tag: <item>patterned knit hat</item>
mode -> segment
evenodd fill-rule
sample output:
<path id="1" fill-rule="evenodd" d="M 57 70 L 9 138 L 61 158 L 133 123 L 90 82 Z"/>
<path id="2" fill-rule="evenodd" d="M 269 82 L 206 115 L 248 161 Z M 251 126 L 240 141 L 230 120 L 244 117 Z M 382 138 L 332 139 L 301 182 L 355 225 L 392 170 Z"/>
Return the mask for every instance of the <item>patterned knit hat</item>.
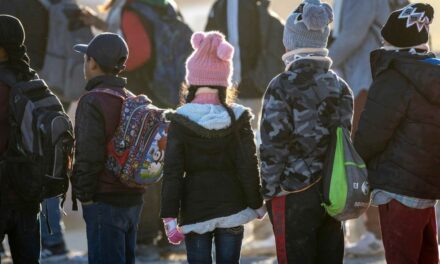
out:
<path id="1" fill-rule="evenodd" d="M 409 5 L 402 9 L 395 11 L 391 14 L 381 32 L 384 39 L 392 45 L 401 48 L 405 48 L 412 47 L 427 43 L 429 39 L 429 25 L 432 23 L 434 15 L 434 10 L 431 5 L 427 4 L 418 3 Z"/>
<path id="2" fill-rule="evenodd" d="M 325 48 L 327 45 L 328 39 L 330 32 L 329 24 L 333 21 L 333 10 L 328 4 L 322 3 L 318 0 L 304 0 L 304 2 L 288 17 L 284 31 L 283 43 L 287 51 L 291 51 L 300 48 Z"/>
<path id="3" fill-rule="evenodd" d="M 192 45 L 195 51 L 192 54 L 188 59 L 186 63 L 187 74 L 186 77 L 187 83 L 191 85 L 204 86 L 216 86 L 231 87 L 232 67 L 233 69 L 232 60 L 235 49 L 225 39 L 224 35 L 215 31 L 206 33 L 200 32 L 194 33 L 191 40 Z"/>

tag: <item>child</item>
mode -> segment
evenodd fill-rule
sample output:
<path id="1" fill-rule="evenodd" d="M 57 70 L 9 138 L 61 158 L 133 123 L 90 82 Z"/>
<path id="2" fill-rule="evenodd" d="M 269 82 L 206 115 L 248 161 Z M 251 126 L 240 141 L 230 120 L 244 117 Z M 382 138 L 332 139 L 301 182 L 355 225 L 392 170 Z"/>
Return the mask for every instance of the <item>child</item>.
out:
<path id="1" fill-rule="evenodd" d="M 260 194 L 259 174 L 254 136 L 251 127 L 252 114 L 248 108 L 232 103 L 233 91 L 231 84 L 233 48 L 220 33 L 214 32 L 193 34 L 192 43 L 195 50 L 187 62 L 187 82 L 189 86 L 185 104 L 166 116 L 171 120 L 166 151 L 162 195 L 162 205 L 161 216 L 164 221 L 170 242 L 178 244 L 184 238 L 180 231 L 185 235 L 188 263 L 212 263 L 211 250 L 213 239 L 215 242 L 217 263 L 239 263 L 241 246 L 243 235 L 243 225 L 258 217 L 264 217 L 263 200 Z M 179 216 L 179 229 L 176 220 Z"/>
<path id="2" fill-rule="evenodd" d="M 440 198 L 439 160 L 440 140 L 440 118 L 437 113 L 440 109 L 439 89 L 440 85 L 440 62 L 429 50 L 429 28 L 434 16 L 434 9 L 429 4 L 412 4 L 391 14 L 381 33 L 386 43 L 383 48 L 372 53 L 371 58 L 373 81 L 365 110 L 362 115 L 354 143 L 359 153 L 367 163 L 370 183 L 373 190 L 372 196 L 374 204 L 379 206 L 380 221 L 387 263 L 391 264 L 404 263 L 438 263 L 437 231 L 435 213 L 436 200 Z"/>
<path id="3" fill-rule="evenodd" d="M 83 215 L 87 228 L 88 253 L 89 263 L 135 263 L 135 253 L 136 233 L 142 207 L 144 189 L 127 187 L 105 167 L 107 156 L 107 143 L 112 139 L 119 124 L 122 102 L 121 98 L 102 92 L 91 92 L 82 97 L 77 107 L 75 132 L 76 144 L 75 162 L 72 180 L 72 186 L 73 192 L 82 203 Z M 125 88 L 127 80 L 118 76 L 125 68 L 128 55 L 128 50 L 126 42 L 116 34 L 104 33 L 97 36 L 87 45 L 77 45 L 73 48 L 78 52 L 84 53 L 84 71 L 87 82 L 86 91 L 92 91 L 98 88 L 110 89 L 122 97 L 128 97 L 128 92 Z"/>
<path id="4" fill-rule="evenodd" d="M 39 263 L 40 253 L 40 235 L 39 214 L 40 200 L 31 201 L 23 199 L 23 194 L 13 183 L 13 178 L 23 177 L 23 175 L 17 175 L 15 170 L 10 170 L 4 166 L 6 156 L 8 148 L 15 149 L 7 143 L 12 142 L 11 131 L 16 131 L 11 128 L 11 110 L 9 101 L 11 88 L 7 83 L 11 76 L 18 82 L 27 82 L 39 77 L 30 66 L 30 60 L 26 52 L 25 39 L 26 34 L 22 24 L 17 18 L 7 15 L 0 15 L 0 107 L 0 150 L 3 175 L 0 176 L 0 242 L 1 244 L 7 234 L 12 257 L 14 263 L 27 263 L 32 264 Z M 18 165 L 22 166 L 23 162 Z M 28 177 L 27 171 L 25 176 Z"/>
<path id="5" fill-rule="evenodd" d="M 344 240 L 341 223 L 330 217 L 322 206 L 322 201 L 319 189 L 323 166 L 329 143 L 331 127 L 341 124 L 347 128 L 351 127 L 353 100 L 350 87 L 330 69 L 332 61 L 328 56 L 327 43 L 330 31 L 329 24 L 333 18 L 332 8 L 326 4 L 321 4 L 319 0 L 305 0 L 289 17 L 285 27 L 283 40 L 287 53 L 282 57 L 286 64 L 286 71 L 277 76 L 270 84 L 265 96 L 261 124 L 261 165 L 263 185 L 263 194 L 268 201 L 267 206 L 275 234 L 278 260 L 279 264 L 294 263 L 310 264 L 315 263 L 343 263 Z"/>

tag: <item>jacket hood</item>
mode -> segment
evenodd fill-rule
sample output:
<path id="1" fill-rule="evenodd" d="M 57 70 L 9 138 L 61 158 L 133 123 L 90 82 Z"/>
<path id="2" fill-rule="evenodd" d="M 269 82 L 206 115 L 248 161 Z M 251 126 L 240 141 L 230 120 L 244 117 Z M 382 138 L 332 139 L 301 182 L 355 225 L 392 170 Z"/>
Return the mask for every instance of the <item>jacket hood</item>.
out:
<path id="1" fill-rule="evenodd" d="M 198 134 L 208 137 L 222 136 L 229 133 L 231 129 L 231 119 L 226 110 L 222 105 L 188 103 L 178 108 L 174 111 L 167 112 L 166 116 L 169 120 L 177 122 L 189 128 Z M 249 122 L 253 117 L 250 109 L 238 104 L 232 104 L 231 107 L 236 117 L 237 123 L 245 122 Z"/>
<path id="2" fill-rule="evenodd" d="M 404 51 L 389 51 L 381 49 L 371 53 L 371 64 L 373 79 L 376 79 L 380 74 L 389 69 L 392 69 L 398 72 L 410 82 L 416 89 L 423 96 L 430 102 L 437 105 L 440 105 L 440 66 L 424 61 L 425 60 L 431 58 L 435 58 L 435 54 L 429 53 L 422 55 L 414 54 Z"/>

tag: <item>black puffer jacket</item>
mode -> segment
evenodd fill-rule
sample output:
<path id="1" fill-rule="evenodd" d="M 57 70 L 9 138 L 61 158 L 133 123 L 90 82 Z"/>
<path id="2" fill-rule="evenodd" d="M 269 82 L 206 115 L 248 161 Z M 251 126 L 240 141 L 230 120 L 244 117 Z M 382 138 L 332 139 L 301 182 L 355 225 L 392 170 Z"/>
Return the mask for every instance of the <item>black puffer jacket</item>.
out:
<path id="1" fill-rule="evenodd" d="M 400 52 L 379 50 L 372 53 L 371 60 L 374 81 L 370 89 L 369 95 L 365 110 L 362 115 L 354 143 L 356 148 L 367 163 L 369 171 L 369 179 L 373 189 L 380 189 L 408 196 L 427 199 L 440 199 L 440 193 L 440 66 L 424 61 L 434 55 L 413 55 L 407 52 Z"/>
<path id="2" fill-rule="evenodd" d="M 180 224 L 185 225 L 197 223 L 216 218 L 233 215 L 247 208 L 256 209 L 262 207 L 262 198 L 260 191 L 259 173 L 254 138 L 250 123 L 251 116 L 247 110 L 240 115 L 235 125 L 218 130 L 210 130 L 180 114 L 171 113 L 166 116 L 172 121 L 169 130 L 165 162 L 162 192 L 161 218 L 177 218 L 180 214 Z"/>

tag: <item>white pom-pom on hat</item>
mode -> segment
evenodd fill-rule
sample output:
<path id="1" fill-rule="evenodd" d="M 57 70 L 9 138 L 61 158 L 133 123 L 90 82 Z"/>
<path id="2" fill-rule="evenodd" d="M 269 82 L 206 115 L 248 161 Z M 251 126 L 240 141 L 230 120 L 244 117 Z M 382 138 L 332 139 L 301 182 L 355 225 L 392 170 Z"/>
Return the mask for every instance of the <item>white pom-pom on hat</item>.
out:
<path id="1" fill-rule="evenodd" d="M 217 51 L 217 57 L 224 61 L 228 61 L 232 59 L 234 54 L 234 48 L 232 45 L 225 41 L 222 41 L 219 45 Z"/>
<path id="2" fill-rule="evenodd" d="M 192 35 L 191 42 L 193 49 L 196 50 L 200 47 L 206 36 L 205 33 L 201 32 L 197 32 Z"/>

